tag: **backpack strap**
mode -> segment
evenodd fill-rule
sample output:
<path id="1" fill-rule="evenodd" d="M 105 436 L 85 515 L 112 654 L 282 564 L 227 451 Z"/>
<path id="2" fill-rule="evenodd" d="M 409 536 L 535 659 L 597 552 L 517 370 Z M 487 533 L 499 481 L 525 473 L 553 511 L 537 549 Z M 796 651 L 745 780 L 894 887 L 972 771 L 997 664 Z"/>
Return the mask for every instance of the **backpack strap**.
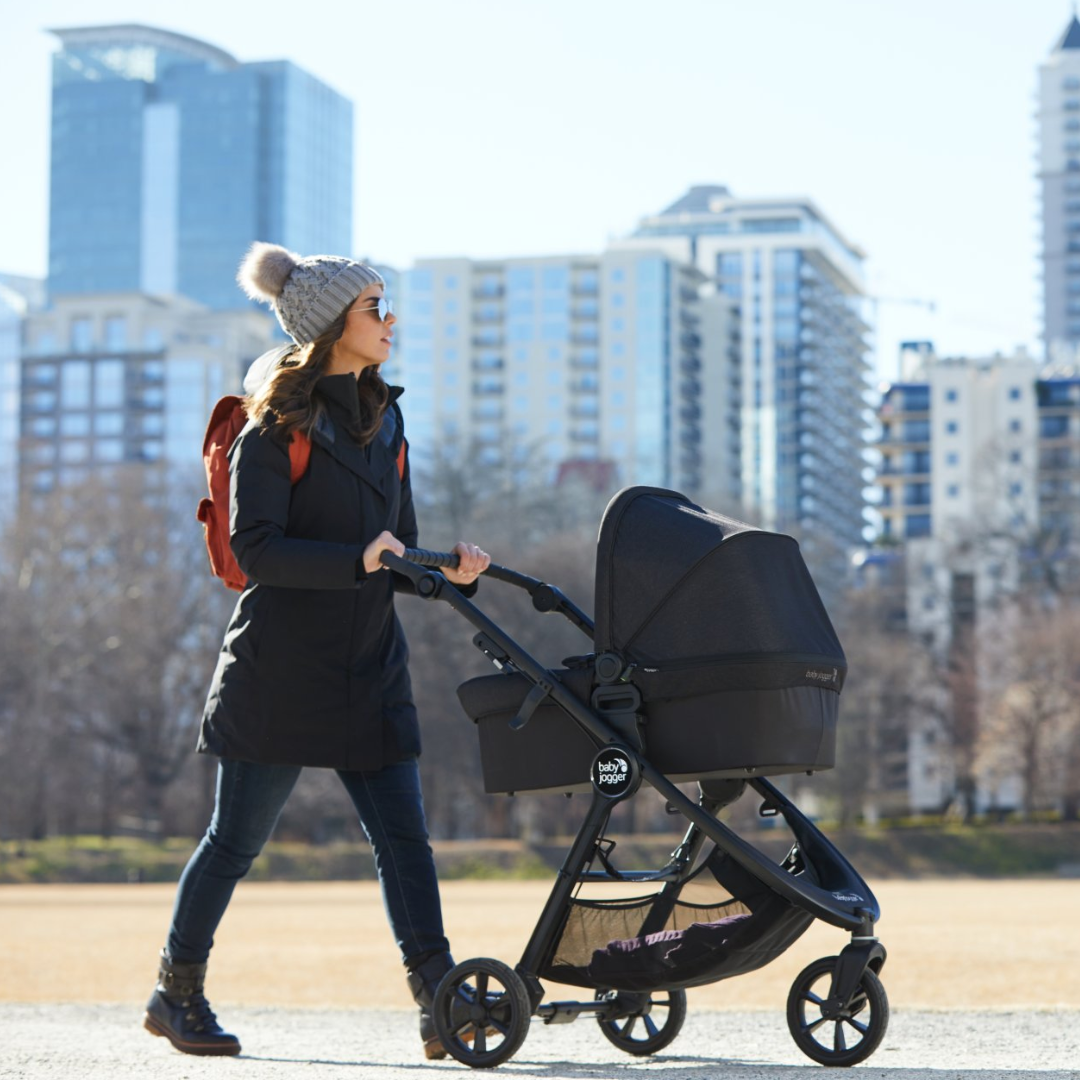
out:
<path id="1" fill-rule="evenodd" d="M 291 483 L 295 485 L 305 474 L 309 466 L 311 451 L 311 440 L 309 436 L 297 430 L 292 436 L 289 446 L 290 476 Z"/>

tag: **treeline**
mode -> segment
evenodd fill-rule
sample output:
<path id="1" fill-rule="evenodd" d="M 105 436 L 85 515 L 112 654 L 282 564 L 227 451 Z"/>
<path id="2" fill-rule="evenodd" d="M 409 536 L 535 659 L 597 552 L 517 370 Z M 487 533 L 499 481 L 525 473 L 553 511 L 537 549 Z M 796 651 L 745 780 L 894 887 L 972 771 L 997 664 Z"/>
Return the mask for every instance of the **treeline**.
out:
<path id="1" fill-rule="evenodd" d="M 23 504 L 0 539 L 0 839 L 83 834 L 199 835 L 212 809 L 215 761 L 193 753 L 205 694 L 235 596 L 210 577 L 195 514 L 200 479 L 171 477 L 167 488 L 150 490 L 138 469 Z M 1047 810 L 1075 818 L 1080 807 L 1080 641 L 1077 604 L 1063 591 L 1050 604 L 1017 594 L 993 616 L 1001 626 L 976 649 L 962 637 L 942 654 L 897 618 L 903 582 L 844 591 L 834 574 L 835 554 L 806 545 L 848 655 L 851 672 L 842 702 L 838 768 L 804 782 L 819 810 L 851 821 L 904 812 L 912 767 L 943 769 L 941 810 L 970 817 L 978 785 L 1018 784 L 1026 814 Z M 535 840 L 574 831 L 583 811 L 582 798 L 484 796 L 476 732 L 456 701 L 456 687 L 467 678 L 494 670 L 471 642 L 474 629 L 445 605 L 401 598 L 397 606 L 410 642 L 412 677 L 425 742 L 422 768 L 429 821 L 436 838 L 513 837 Z M 446 460 L 416 471 L 415 490 L 431 494 L 420 508 L 422 545 L 445 549 L 461 538 L 481 543 L 500 562 L 557 585 L 584 610 L 592 611 L 596 534 L 607 496 L 571 484 L 553 488 L 530 468 L 527 457 L 513 469 L 461 468 Z M 536 613 L 525 592 L 484 580 L 476 603 L 548 667 L 591 648 L 588 640 L 564 618 Z M 358 835 L 351 808 L 332 773 L 307 769 L 283 817 L 278 836 L 319 842 Z M 641 832 L 670 830 L 673 822 L 649 793 L 618 808 L 620 828 Z M 937 743 L 913 758 L 910 749 L 923 738 Z"/>

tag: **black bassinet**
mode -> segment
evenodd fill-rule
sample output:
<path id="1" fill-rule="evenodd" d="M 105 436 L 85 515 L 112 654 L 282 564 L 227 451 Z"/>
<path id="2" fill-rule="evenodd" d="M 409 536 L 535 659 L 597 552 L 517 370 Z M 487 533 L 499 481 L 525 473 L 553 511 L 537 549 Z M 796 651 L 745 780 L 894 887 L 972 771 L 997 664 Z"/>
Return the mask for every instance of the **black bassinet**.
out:
<path id="1" fill-rule="evenodd" d="M 605 713 L 624 690 L 633 702 L 649 760 L 673 782 L 716 777 L 760 776 L 832 768 L 839 694 L 846 674 L 845 657 L 795 541 L 707 511 L 676 492 L 635 486 L 616 495 L 605 511 L 597 543 L 594 652 L 605 662 L 553 673 L 584 704 Z M 589 766 L 597 748 L 591 736 L 549 697 L 519 731 L 508 727 L 533 685 L 526 676 L 514 672 L 472 678 L 457 690 L 465 711 L 478 725 L 486 792 L 589 790 Z"/>

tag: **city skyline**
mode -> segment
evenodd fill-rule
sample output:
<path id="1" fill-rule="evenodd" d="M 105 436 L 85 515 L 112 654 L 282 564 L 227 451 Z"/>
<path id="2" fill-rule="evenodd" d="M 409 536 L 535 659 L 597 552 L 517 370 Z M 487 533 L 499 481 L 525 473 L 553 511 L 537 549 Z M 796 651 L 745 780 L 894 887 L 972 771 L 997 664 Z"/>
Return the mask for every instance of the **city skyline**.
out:
<path id="1" fill-rule="evenodd" d="M 351 33 L 327 35 L 324 27 L 246 17 L 266 6 L 214 8 L 200 1 L 161 13 L 129 3 L 49 0 L 8 20 L 11 58 L 0 83 L 24 107 L 3 117 L 5 143 L 25 147 L 22 167 L 4 182 L 8 197 L 0 208 L 0 271 L 39 274 L 45 272 L 49 56 L 56 46 L 44 27 L 142 21 L 201 38 L 247 60 L 286 58 L 311 71 L 357 103 L 355 254 L 406 268 L 418 259 L 454 255 L 476 258 L 598 251 L 697 182 L 725 184 L 742 197 L 802 195 L 813 199 L 868 256 L 868 286 L 878 301 L 877 369 L 882 378 L 896 374 L 895 345 L 903 339 L 931 338 L 940 353 L 1010 351 L 1017 343 L 1038 349 L 1037 211 L 1034 153 L 1037 71 L 1071 18 L 1068 3 L 954 3 L 944 10 L 930 3 L 862 5 L 834 0 L 809 9 L 786 3 L 767 13 L 683 0 L 658 15 L 643 5 L 600 2 L 582 11 L 557 1 L 537 11 L 472 1 L 449 8 L 420 2 L 359 20 Z"/>

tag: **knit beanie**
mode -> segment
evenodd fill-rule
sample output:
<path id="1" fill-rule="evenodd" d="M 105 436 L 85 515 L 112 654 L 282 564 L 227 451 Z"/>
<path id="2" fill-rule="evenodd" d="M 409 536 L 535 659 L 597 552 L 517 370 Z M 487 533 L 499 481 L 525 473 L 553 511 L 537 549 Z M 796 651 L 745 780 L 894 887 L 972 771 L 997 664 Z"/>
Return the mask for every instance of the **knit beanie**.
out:
<path id="1" fill-rule="evenodd" d="M 251 299 L 270 303 L 281 325 L 298 345 L 309 343 L 328 329 L 342 312 L 350 306 L 366 287 L 377 284 L 385 284 L 381 276 L 370 266 L 338 256 L 319 255 L 303 258 L 278 245 L 256 241 L 242 260 L 237 277 L 240 286 Z"/>

